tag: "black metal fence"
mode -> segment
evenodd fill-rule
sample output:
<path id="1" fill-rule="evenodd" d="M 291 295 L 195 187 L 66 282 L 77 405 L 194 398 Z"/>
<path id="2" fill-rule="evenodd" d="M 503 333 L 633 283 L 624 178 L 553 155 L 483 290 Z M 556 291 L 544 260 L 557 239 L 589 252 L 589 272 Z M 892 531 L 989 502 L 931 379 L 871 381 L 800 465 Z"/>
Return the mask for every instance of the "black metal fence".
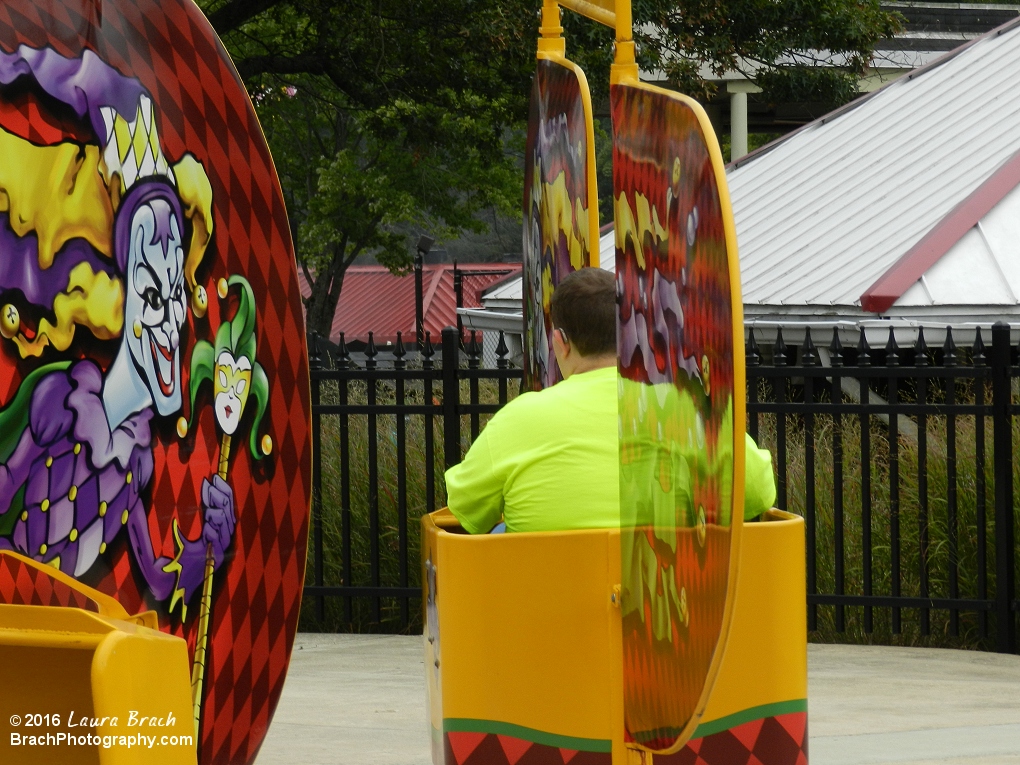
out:
<path id="1" fill-rule="evenodd" d="M 752 330 L 747 347 L 748 431 L 773 452 L 777 473 L 777 504 L 806 516 L 809 630 L 822 629 L 824 620 L 835 636 L 852 628 L 865 636 L 912 634 L 921 645 L 937 630 L 942 644 L 959 644 L 1008 652 L 1017 651 L 1016 556 L 1013 445 L 1018 437 L 1016 413 L 1017 350 L 1011 346 L 1009 327 L 1001 323 L 990 329 L 971 331 L 967 349 L 957 349 L 951 329 L 938 349 L 928 348 L 922 327 L 910 347 L 899 348 L 893 328 L 884 347 L 872 348 L 861 331 L 856 347 L 844 348 L 837 328 L 827 346 L 815 347 L 809 332 L 798 348 L 787 348 L 780 330 L 768 354 L 761 353 Z"/>
<path id="2" fill-rule="evenodd" d="M 950 330 L 939 348 L 928 348 L 922 329 L 910 347 L 898 348 L 892 330 L 884 347 L 870 348 L 864 334 L 845 348 L 836 329 L 829 344 L 816 347 L 809 336 L 797 346 L 787 346 L 781 332 L 765 347 L 751 330 L 747 347 L 748 429 L 758 442 L 772 451 L 777 471 L 778 505 L 806 516 L 809 629 L 836 640 L 851 632 L 854 640 L 931 642 L 1017 651 L 1016 555 L 1013 444 L 1018 438 L 1017 349 L 1011 345 L 1007 326 L 971 333 L 966 348 L 957 349 Z M 418 518 L 444 504 L 442 470 L 456 463 L 488 417 L 520 389 L 521 370 L 511 366 L 501 337 L 496 369 L 481 369 L 481 350 L 474 334 L 466 344 L 448 327 L 437 350 L 428 340 L 421 352 L 407 352 L 400 341 L 386 361 L 371 342 L 358 363 L 342 344 L 327 354 L 312 353 L 314 491 L 305 628 L 407 631 L 419 623 Z"/>
<path id="3" fill-rule="evenodd" d="M 482 348 L 475 332 L 465 344 L 455 328 L 444 329 L 438 350 L 427 333 L 421 350 L 406 351 L 400 335 L 391 353 L 381 354 L 371 337 L 359 364 L 354 361 L 342 337 L 339 346 L 320 353 L 321 342 L 312 342 L 311 375 L 314 450 L 311 549 L 305 590 L 306 602 L 312 602 L 317 625 L 339 629 L 363 629 L 378 626 L 405 629 L 419 620 L 412 608 L 421 595 L 418 573 L 418 518 L 445 505 L 445 490 L 436 476 L 460 461 L 463 451 L 478 435 L 484 417 L 493 413 L 519 392 L 521 370 L 510 366 L 508 348 L 500 335 L 495 369 L 481 368 Z M 326 613 L 333 599 L 334 613 Z"/>

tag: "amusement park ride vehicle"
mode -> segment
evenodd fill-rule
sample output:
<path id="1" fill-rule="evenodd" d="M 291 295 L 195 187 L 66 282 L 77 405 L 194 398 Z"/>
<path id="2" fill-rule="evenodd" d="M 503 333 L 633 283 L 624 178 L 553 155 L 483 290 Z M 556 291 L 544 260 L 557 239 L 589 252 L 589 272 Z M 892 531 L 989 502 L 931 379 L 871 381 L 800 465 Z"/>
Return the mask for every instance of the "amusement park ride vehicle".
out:
<path id="1" fill-rule="evenodd" d="M 743 503 L 744 355 L 736 240 L 720 149 L 708 119 L 695 100 L 639 82 L 632 35 L 630 0 L 544 0 L 525 169 L 525 386 L 536 390 L 557 381 L 550 345 L 549 294 L 561 276 L 577 268 L 597 266 L 598 222 L 591 101 L 583 71 L 566 59 L 560 7 L 585 15 L 616 30 L 616 52 L 611 74 L 620 394 L 620 529 L 487 535 L 467 535 L 446 509 L 424 517 L 422 546 L 426 667 L 435 765 L 634 765 L 800 765 L 807 762 L 806 610 L 803 519 L 774 508 L 746 525 L 739 510 Z"/>
<path id="2" fill-rule="evenodd" d="M 191 0 L 0 0 L 0 437 L 0 695 L 0 721 L 39 721 L 16 735 L 65 733 L 65 744 L 43 749 L 0 742 L 0 762 L 7 763 L 253 763 L 280 695 L 296 630 L 304 570 L 311 490 L 310 401 L 300 295 L 282 193 L 250 102 L 214 31 Z M 559 6 L 615 28 L 617 43 L 611 78 L 620 386 L 620 529 L 471 536 L 445 510 L 424 517 L 422 549 L 428 685 L 434 763 L 450 765 L 612 764 L 799 765 L 806 762 L 806 638 L 802 519 L 775 509 L 744 525 L 742 512 L 744 403 L 743 337 L 736 241 L 719 146 L 704 112 L 692 99 L 638 82 L 629 0 L 544 0 L 527 148 L 525 194 L 526 384 L 532 389 L 554 384 L 547 299 L 563 274 L 597 264 L 598 222 L 591 101 L 583 71 L 566 59 Z M 189 740 L 187 746 L 146 748 L 95 744 L 125 735 L 131 709 L 148 719 L 146 732 Z M 91 721 L 84 744 L 67 745 L 69 711 Z"/>

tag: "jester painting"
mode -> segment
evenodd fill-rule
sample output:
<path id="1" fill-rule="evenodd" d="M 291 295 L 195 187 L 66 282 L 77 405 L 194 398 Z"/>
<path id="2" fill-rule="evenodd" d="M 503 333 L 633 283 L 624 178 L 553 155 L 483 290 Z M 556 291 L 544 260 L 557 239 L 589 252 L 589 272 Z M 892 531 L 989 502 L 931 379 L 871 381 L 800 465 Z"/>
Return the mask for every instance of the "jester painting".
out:
<path id="1" fill-rule="evenodd" d="M 104 372 L 91 358 L 45 364 L 26 379 L 0 425 L 8 442 L 0 472 L 0 549 L 13 549 L 77 577 L 87 572 L 118 534 L 127 533 L 136 564 L 157 600 L 167 600 L 177 593 L 185 605 L 202 582 L 207 545 L 211 545 L 217 565 L 222 565 L 236 522 L 231 486 L 215 475 L 202 486 L 204 524 L 201 539 L 184 539 L 173 561 L 154 555 L 143 498 L 153 473 L 152 419 L 173 416 L 181 409 L 180 332 L 190 302 L 201 311 L 207 298 L 194 279 L 211 234 L 210 186 L 200 163 L 186 155 L 172 166 L 161 152 L 151 99 L 134 79 L 122 76 L 88 51 L 79 59 L 67 59 L 50 50 L 21 49 L 0 55 L 0 84 L 14 86 L 24 79 L 89 122 L 97 142 L 40 147 L 0 131 L 0 184 L 6 208 L 0 221 L 0 287 L 9 300 L 3 307 L 2 331 L 23 356 L 39 356 L 49 347 L 66 351 L 80 325 L 98 338 L 122 337 L 114 360 Z"/>
<path id="2" fill-rule="evenodd" d="M 280 697 L 300 613 L 311 490 L 311 409 L 299 285 L 282 191 L 250 99 L 215 33 L 192 0 L 57 0 L 45 4 L 0 0 L 0 550 L 34 559 L 120 601 L 130 614 L 153 610 L 161 630 L 185 639 L 190 655 L 200 764 L 245 765 L 255 760 Z M 0 602 L 60 606 L 22 574 L 15 556 L 0 554 Z"/>

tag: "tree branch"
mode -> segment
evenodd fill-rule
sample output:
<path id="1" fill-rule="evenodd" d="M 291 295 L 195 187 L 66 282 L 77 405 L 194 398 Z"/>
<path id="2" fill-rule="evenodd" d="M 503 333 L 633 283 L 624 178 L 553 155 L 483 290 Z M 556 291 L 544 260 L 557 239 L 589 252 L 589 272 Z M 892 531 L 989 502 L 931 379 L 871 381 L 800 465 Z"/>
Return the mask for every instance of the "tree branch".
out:
<path id="1" fill-rule="evenodd" d="M 208 18 L 213 27 L 221 37 L 242 25 L 264 11 L 278 4 L 281 0 L 231 0 L 213 12 Z"/>
<path id="2" fill-rule="evenodd" d="M 235 66 L 243 80 L 259 74 L 314 74 L 318 75 L 327 74 L 326 58 L 320 54 L 305 54 L 294 56 L 270 55 L 252 56 L 234 61 Z"/>

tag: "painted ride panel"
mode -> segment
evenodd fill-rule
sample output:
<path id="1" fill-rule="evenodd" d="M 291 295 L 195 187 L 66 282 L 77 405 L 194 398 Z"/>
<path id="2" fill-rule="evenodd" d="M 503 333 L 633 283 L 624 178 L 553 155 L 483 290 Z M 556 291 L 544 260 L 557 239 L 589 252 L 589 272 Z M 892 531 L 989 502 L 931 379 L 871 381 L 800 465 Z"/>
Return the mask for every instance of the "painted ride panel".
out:
<path id="1" fill-rule="evenodd" d="M 705 712 L 692 736 L 677 753 L 665 755 L 630 750 L 623 740 L 623 677 L 619 599 L 619 531 L 611 530 L 467 536 L 447 510 L 423 517 L 423 585 L 427 684 L 434 765 L 512 765 L 516 763 L 569 763 L 573 765 L 626 765 L 643 760 L 646 765 L 691 763 L 699 756 L 706 765 L 746 765 L 757 760 L 772 765 L 806 764 L 806 627 L 803 518 L 774 510 L 744 527 L 730 635 Z"/>
<path id="2" fill-rule="evenodd" d="M 27 555 L 117 599 L 129 615 L 153 610 L 160 629 L 187 641 L 199 762 L 240 764 L 253 762 L 282 690 L 297 622 L 304 571 L 310 494 L 310 400 L 300 296 L 284 202 L 269 152 L 246 92 L 214 31 L 191 0 L 0 0 L 0 464 L 0 548 Z M 59 604 L 52 588 L 33 593 L 9 566 L 0 566 L 0 603 Z"/>
<path id="3" fill-rule="evenodd" d="M 736 576 L 743 505 L 744 378 L 742 316 L 735 232 L 718 143 L 702 107 L 686 96 L 641 84 L 634 79 L 611 85 L 618 315 L 618 363 L 620 375 L 620 487 L 625 729 L 628 742 L 650 751 L 673 752 L 683 745 L 699 724 L 721 660 L 733 605 L 732 584 Z"/>
<path id="4" fill-rule="evenodd" d="M 598 213 L 591 98 L 584 72 L 562 56 L 562 50 L 540 50 L 531 95 L 525 161 L 523 252 L 523 270 L 525 327 L 524 350 L 525 389 L 537 390 L 553 384 L 561 378 L 552 350 L 552 326 L 549 301 L 554 287 L 570 272 L 587 266 L 598 266 Z"/>

